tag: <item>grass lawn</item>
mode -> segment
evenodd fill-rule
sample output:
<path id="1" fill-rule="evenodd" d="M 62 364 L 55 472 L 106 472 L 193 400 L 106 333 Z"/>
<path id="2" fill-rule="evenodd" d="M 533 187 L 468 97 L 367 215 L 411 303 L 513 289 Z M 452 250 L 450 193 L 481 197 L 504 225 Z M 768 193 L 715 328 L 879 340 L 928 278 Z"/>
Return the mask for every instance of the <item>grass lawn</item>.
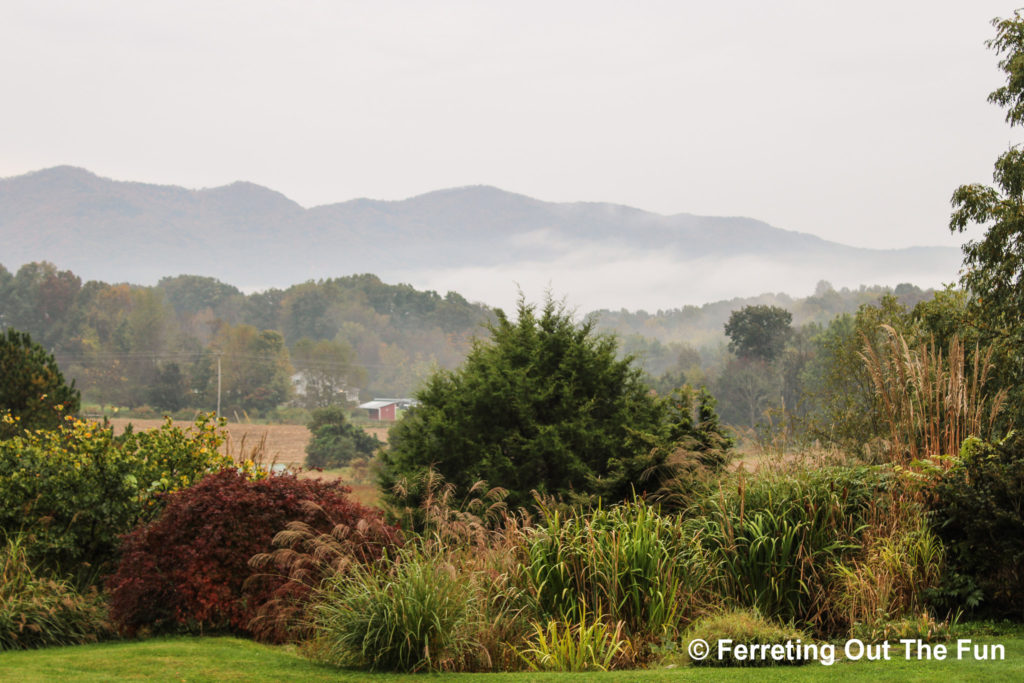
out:
<path id="1" fill-rule="evenodd" d="M 815 681 L 827 677 L 845 680 L 920 681 L 949 680 L 1024 680 L 1024 635 L 972 637 L 973 644 L 1005 644 L 1005 661 L 956 661 L 955 642 L 949 643 L 952 654 L 948 661 L 905 661 L 901 645 L 889 662 L 839 662 L 829 668 L 816 663 L 803 666 L 748 669 L 679 668 L 578 675 L 525 673 L 511 674 L 416 675 L 374 674 L 363 671 L 340 670 L 308 661 L 289 646 L 268 646 L 230 637 L 179 637 L 0 653 L 0 680 L 22 681 L 81 680 L 105 681 L 112 680 L 211 681 L 231 680 L 376 681 L 439 679 L 468 679 L 485 681 L 584 680 L 628 681 L 732 680 L 749 681 Z"/>

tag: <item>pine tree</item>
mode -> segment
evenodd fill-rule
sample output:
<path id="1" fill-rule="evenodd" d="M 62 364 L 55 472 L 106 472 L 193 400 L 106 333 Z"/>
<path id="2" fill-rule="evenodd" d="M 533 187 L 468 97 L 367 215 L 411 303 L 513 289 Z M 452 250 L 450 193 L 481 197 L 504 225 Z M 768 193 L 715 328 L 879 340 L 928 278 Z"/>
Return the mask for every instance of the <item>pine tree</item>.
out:
<path id="1" fill-rule="evenodd" d="M 10 438 L 26 429 L 55 428 L 60 425 L 63 415 L 77 413 L 80 406 L 80 395 L 73 382 L 67 385 L 52 355 L 31 339 L 30 335 L 9 328 L 0 338 L 0 411 L 5 417 L 0 423 L 0 438 Z"/>

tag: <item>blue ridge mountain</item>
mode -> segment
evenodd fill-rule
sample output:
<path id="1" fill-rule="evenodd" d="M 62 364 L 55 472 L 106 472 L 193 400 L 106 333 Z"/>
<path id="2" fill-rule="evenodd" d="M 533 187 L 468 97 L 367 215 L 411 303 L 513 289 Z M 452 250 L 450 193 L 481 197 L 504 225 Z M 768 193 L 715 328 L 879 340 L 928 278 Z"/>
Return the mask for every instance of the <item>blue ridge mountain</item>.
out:
<path id="1" fill-rule="evenodd" d="M 550 203 L 484 185 L 441 190 L 399 201 L 357 199 L 307 209 L 274 190 L 246 182 L 200 190 L 106 179 L 80 168 L 61 166 L 0 180 L 0 262 L 11 271 L 29 261 L 48 260 L 87 279 L 153 284 L 162 276 L 184 274 L 208 275 L 250 289 L 284 287 L 311 279 L 369 272 L 391 280 L 407 281 L 408 272 L 506 265 L 521 262 L 554 263 L 574 252 L 599 249 L 604 253 L 655 254 L 677 260 L 682 269 L 688 262 L 754 258 L 786 268 L 814 268 L 827 280 L 831 271 L 863 268 L 862 283 L 912 281 L 916 274 L 949 273 L 945 280 L 953 280 L 960 260 L 960 250 L 946 247 L 918 247 L 890 250 L 855 248 L 807 234 L 780 229 L 751 218 L 656 214 L 625 206 L 602 203 Z"/>

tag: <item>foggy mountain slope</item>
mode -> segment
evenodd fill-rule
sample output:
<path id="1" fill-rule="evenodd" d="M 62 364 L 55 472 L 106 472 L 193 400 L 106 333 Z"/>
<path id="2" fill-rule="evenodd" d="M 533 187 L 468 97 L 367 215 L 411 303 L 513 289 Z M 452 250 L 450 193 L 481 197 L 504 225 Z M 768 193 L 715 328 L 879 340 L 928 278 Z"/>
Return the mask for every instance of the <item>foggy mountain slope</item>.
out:
<path id="1" fill-rule="evenodd" d="M 630 207 L 600 203 L 551 203 L 485 186 L 439 190 L 400 201 L 358 199 L 306 209 L 276 191 L 245 182 L 204 190 L 109 180 L 77 168 L 63 166 L 0 180 L 0 263 L 12 270 L 28 261 L 49 260 L 86 278 L 152 284 L 163 276 L 184 273 L 213 276 L 249 289 L 283 287 L 311 279 L 367 272 L 416 285 L 456 289 L 484 301 L 490 295 L 465 283 L 487 276 L 509 289 L 511 281 L 530 283 L 549 270 L 556 278 L 552 283 L 572 296 L 589 282 L 606 284 L 609 278 L 637 279 L 650 288 L 671 289 L 709 272 L 725 281 L 723 269 L 743 280 L 743 294 L 794 287 L 778 279 L 788 273 L 812 283 L 822 278 L 841 284 L 914 282 L 926 286 L 953 279 L 961 256 L 957 249 L 936 247 L 883 250 L 852 248 L 807 234 L 783 230 L 750 218 L 655 214 Z M 700 295 L 704 301 L 736 294 L 712 289 Z M 656 308 L 653 303 L 637 299 L 631 308 Z M 580 302 L 597 307 L 618 302 Z"/>

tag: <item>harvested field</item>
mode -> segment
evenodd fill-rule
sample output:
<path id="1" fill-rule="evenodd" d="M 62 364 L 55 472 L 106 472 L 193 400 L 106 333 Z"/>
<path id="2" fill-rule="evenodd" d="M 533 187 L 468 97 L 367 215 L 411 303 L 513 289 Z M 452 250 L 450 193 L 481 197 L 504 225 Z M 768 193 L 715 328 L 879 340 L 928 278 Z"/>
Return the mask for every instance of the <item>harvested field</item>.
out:
<path id="1" fill-rule="evenodd" d="M 226 453 L 237 459 L 251 456 L 262 451 L 264 462 L 274 462 L 296 467 L 301 466 L 305 457 L 305 449 L 311 437 L 309 430 L 303 425 L 279 424 L 267 425 L 230 422 L 225 426 L 229 437 L 224 446 Z M 163 419 L 114 418 L 109 420 L 116 434 L 121 434 L 129 423 L 138 431 L 158 428 L 164 424 Z M 363 429 L 386 443 L 388 427 L 375 425 Z M 327 473 L 308 473 L 312 475 L 330 479 L 338 478 Z M 175 426 L 186 428 L 192 424 L 185 421 L 174 421 Z"/>
<path id="2" fill-rule="evenodd" d="M 229 422 L 225 427 L 229 437 L 224 444 L 225 452 L 237 458 L 240 453 L 248 454 L 264 440 L 263 446 L 265 460 L 277 462 L 291 466 L 301 465 L 305 456 L 305 448 L 310 439 L 310 431 L 303 425 L 269 425 L 249 424 Z M 132 424 L 135 430 L 148 430 L 158 428 L 165 423 L 160 419 L 147 419 L 117 418 L 109 420 L 116 433 L 122 433 L 128 424 Z M 186 428 L 192 424 L 185 421 L 174 421 L 175 426 Z"/>

